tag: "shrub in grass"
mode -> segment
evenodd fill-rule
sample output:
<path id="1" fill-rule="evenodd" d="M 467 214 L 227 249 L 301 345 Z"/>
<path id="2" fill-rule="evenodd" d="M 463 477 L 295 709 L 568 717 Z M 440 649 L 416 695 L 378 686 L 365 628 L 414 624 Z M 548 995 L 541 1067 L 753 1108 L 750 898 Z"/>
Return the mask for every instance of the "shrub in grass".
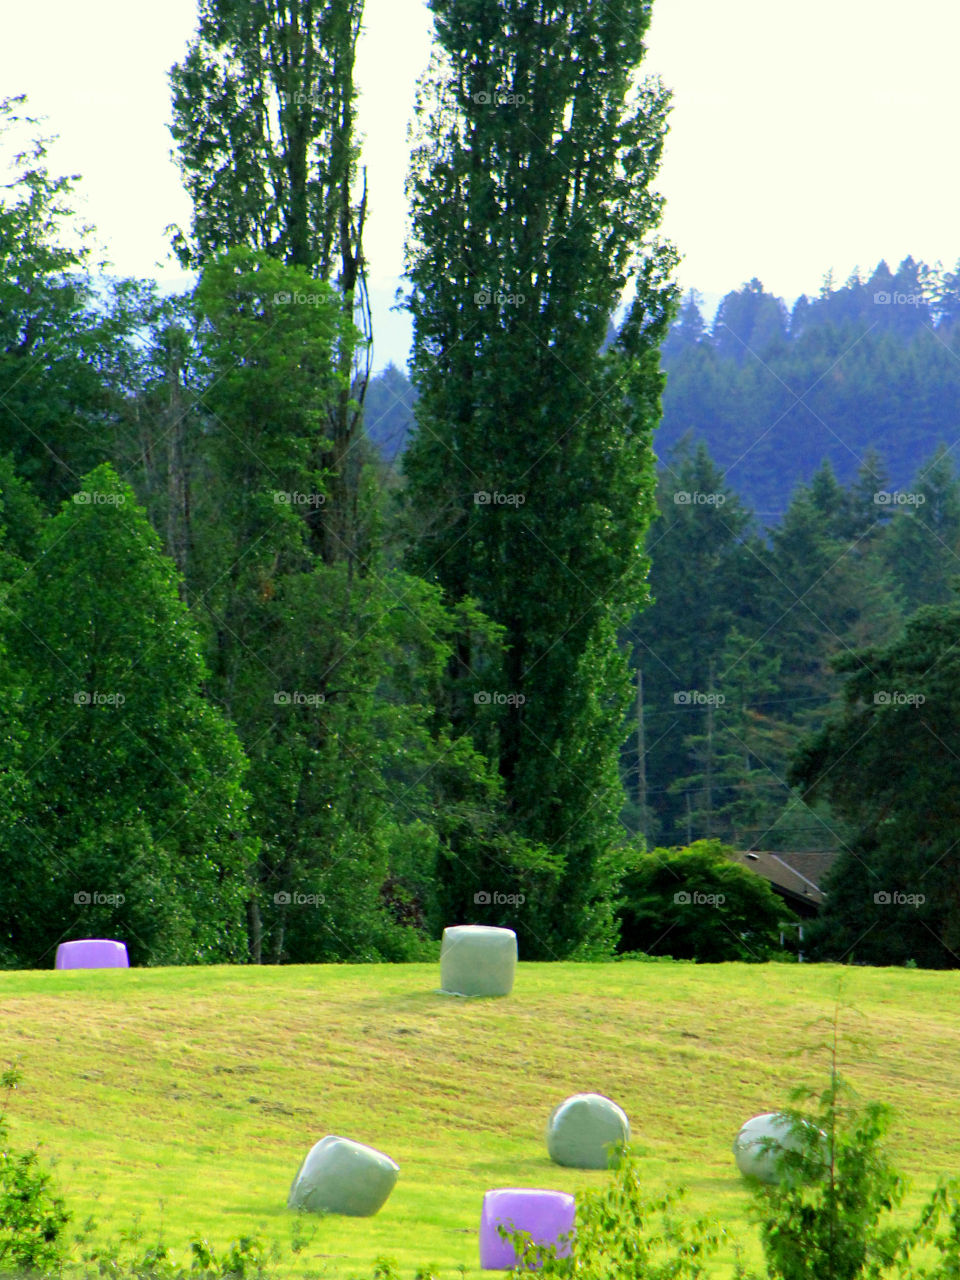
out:
<path id="1" fill-rule="evenodd" d="M 731 860 L 732 849 L 715 840 L 700 840 L 685 848 L 661 848 L 639 855 L 622 887 L 620 952 L 655 952 L 679 959 L 694 959 L 704 962 L 764 960 L 779 952 L 779 922 L 795 918 L 762 877 Z"/>
<path id="2" fill-rule="evenodd" d="M 813 1116 L 788 1111 L 796 1150 L 786 1150 L 782 1162 L 784 1174 L 778 1184 L 759 1187 L 756 1211 L 769 1280 L 854 1280 L 886 1274 L 906 1245 L 909 1232 L 891 1222 L 891 1211 L 901 1202 L 906 1186 L 891 1164 L 881 1142 L 889 1124 L 889 1109 L 879 1103 L 858 1104 L 850 1086 L 835 1073 L 819 1099 L 819 1111 Z M 817 1128 L 827 1135 L 828 1160 L 820 1178 L 806 1176 L 814 1165 L 822 1168 L 822 1144 Z"/>
<path id="3" fill-rule="evenodd" d="M 711 1274 L 709 1260 L 724 1236 L 721 1227 L 702 1218 L 684 1219 L 676 1211 L 676 1203 L 683 1193 L 681 1189 L 660 1197 L 649 1197 L 643 1190 L 640 1161 L 623 1145 L 614 1153 L 612 1177 L 605 1187 L 576 1194 L 576 1215 L 571 1257 L 558 1256 L 564 1246 L 539 1246 L 532 1241 L 530 1233 L 499 1228 L 503 1237 L 512 1243 L 519 1262 L 510 1274 L 520 1276 L 534 1266 L 545 1276 L 577 1277 L 581 1280 L 698 1280 Z"/>
<path id="4" fill-rule="evenodd" d="M 59 1269 L 64 1259 L 66 1244 L 64 1235 L 70 1216 L 61 1200 L 50 1188 L 51 1174 L 43 1168 L 35 1151 L 17 1153 L 12 1150 L 4 1111 L 0 1108 L 0 1274 L 48 1274 Z M 15 1089 L 21 1078 L 19 1070 L 14 1066 L 0 1073 L 0 1088 L 9 1093 Z"/>

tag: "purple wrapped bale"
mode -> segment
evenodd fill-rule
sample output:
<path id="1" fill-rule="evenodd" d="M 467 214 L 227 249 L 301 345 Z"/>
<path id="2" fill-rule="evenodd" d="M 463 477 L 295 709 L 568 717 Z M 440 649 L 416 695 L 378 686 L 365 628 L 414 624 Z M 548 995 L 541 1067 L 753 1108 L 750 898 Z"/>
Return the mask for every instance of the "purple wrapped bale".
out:
<path id="1" fill-rule="evenodd" d="M 482 1270 L 508 1270 L 517 1265 L 518 1259 L 512 1244 L 501 1237 L 497 1229 L 501 1224 L 508 1229 L 528 1232 L 535 1244 L 557 1246 L 558 1257 L 570 1257 L 570 1242 L 559 1243 L 559 1236 L 569 1236 L 574 1227 L 575 1201 L 573 1194 L 552 1190 L 511 1188 L 489 1190 L 484 1197 L 479 1234 L 480 1264 Z"/>
<path id="2" fill-rule="evenodd" d="M 129 963 L 126 945 L 119 941 L 100 939 L 82 939 L 59 944 L 56 955 L 55 969 L 129 968 Z"/>

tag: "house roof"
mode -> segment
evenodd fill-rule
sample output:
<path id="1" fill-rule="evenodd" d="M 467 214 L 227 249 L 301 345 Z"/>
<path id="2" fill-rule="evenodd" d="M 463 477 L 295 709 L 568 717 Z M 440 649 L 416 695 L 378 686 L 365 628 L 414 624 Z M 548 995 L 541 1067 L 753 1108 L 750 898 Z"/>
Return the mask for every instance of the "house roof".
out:
<path id="1" fill-rule="evenodd" d="M 751 850 L 737 853 L 733 860 L 767 879 L 784 897 L 797 904 L 805 904 L 811 911 L 821 907 L 825 895 L 821 885 L 837 856 L 836 852 L 772 852 Z"/>

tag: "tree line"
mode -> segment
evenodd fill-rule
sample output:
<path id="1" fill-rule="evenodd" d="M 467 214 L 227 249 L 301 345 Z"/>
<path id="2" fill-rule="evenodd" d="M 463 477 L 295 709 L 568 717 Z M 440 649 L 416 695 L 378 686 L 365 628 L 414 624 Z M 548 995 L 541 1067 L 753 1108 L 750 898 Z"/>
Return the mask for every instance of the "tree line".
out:
<path id="1" fill-rule="evenodd" d="M 659 347 L 676 307 L 673 248 L 655 239 L 662 204 L 650 187 L 662 150 L 668 94 L 639 75 L 650 6 L 637 0 L 596 7 L 574 0 L 541 12 L 517 0 L 485 11 L 457 0 L 434 0 L 435 53 L 420 86 L 409 182 L 408 304 L 414 319 L 419 424 L 400 485 L 391 481 L 362 433 L 371 343 L 363 244 L 368 185 L 355 126 L 354 63 L 363 5 L 200 0 L 196 37 L 170 74 L 174 149 L 194 211 L 189 228 L 170 228 L 174 250 L 199 281 L 184 295 L 164 298 L 150 281 L 109 278 L 95 267 L 89 240 L 69 235 L 72 179 L 49 173 L 45 140 L 21 99 L 6 99 L 1 117 L 13 171 L 0 207 L 0 455 L 2 459 L 3 833 L 0 941 L 3 963 L 47 964 L 62 937 L 122 934 L 135 963 L 248 959 L 261 962 L 413 958 L 451 918 L 513 924 L 525 955 L 606 954 L 616 938 L 616 891 L 628 858 L 618 754 L 630 676 L 618 633 L 644 594 L 643 535 L 653 513 L 652 433 L 659 416 Z M 626 291 L 632 301 L 616 343 L 606 342 L 607 317 Z"/>
<path id="2" fill-rule="evenodd" d="M 906 257 L 894 272 L 882 261 L 866 275 L 858 270 L 841 286 L 828 275 L 817 297 L 802 296 L 790 307 L 755 278 L 723 298 L 710 324 L 704 318 L 702 294 L 689 291 L 661 348 L 662 366 L 667 376 L 655 449 L 662 460 L 688 435 L 703 443 L 737 492 L 763 525 L 781 520 L 797 483 L 809 484 L 821 463 L 828 460 L 841 483 L 853 482 L 868 451 L 880 453 L 891 487 L 908 488 L 920 461 L 931 456 L 939 443 L 952 447 L 959 425 L 960 263 L 951 271 Z M 414 421 L 415 392 L 404 372 L 391 363 L 371 380 L 367 431 L 385 457 L 393 461 L 401 453 Z"/>
<path id="3" fill-rule="evenodd" d="M 434 0 L 435 55 L 421 82 L 409 177 L 408 305 L 415 325 L 410 383 L 394 370 L 371 381 L 364 228 L 368 182 L 355 132 L 353 65 L 363 5 L 201 2 L 196 38 L 171 75 L 174 143 L 194 217 L 171 241 L 199 283 L 180 297 L 94 269 L 89 239 L 69 236 L 72 180 L 48 172 L 45 141 L 20 98 L 0 105 L 13 171 L 0 204 L 0 642 L 2 697 L 0 962 L 45 963 L 62 937 L 123 933 L 135 962 L 414 959 L 452 918 L 512 925 L 526 957 L 609 955 L 625 918 L 621 893 L 654 845 L 840 850 L 823 929 L 825 951 L 953 964 L 949 774 L 931 753 L 952 749 L 949 697 L 960 496 L 950 457 L 925 430 L 945 410 L 956 346 L 955 276 L 906 263 L 785 309 L 755 281 L 725 300 L 708 335 L 694 297 L 681 310 L 654 190 L 670 97 L 658 82 L 638 78 L 650 6 L 635 0 L 597 7 L 578 0 L 535 14 L 519 0 L 482 12 L 460 0 Z M 828 425 L 859 469 L 840 475 L 810 431 L 769 432 L 801 411 Z M 396 475 L 374 443 L 414 403 L 417 420 Z M 883 455 L 862 442 L 912 442 L 910 478 L 890 479 Z M 692 437 L 726 403 L 724 452 Z M 756 465 L 764 487 L 745 491 L 730 451 Z M 944 819 L 916 824 L 917 805 L 938 796 Z M 924 429 L 904 426 L 910 385 Z M 896 438 L 875 414 L 899 405 Z M 665 403 L 658 477 L 652 441 Z M 813 404 L 811 383 L 840 399 Z"/>

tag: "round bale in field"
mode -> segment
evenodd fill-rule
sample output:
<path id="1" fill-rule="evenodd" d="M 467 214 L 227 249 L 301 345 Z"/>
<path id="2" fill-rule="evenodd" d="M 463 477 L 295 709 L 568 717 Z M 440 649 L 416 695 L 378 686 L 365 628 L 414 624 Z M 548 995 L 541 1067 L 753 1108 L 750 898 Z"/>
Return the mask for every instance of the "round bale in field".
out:
<path id="1" fill-rule="evenodd" d="M 630 1127 L 628 1117 L 622 1108 L 610 1099 L 597 1093 L 583 1093 L 571 1096 L 554 1108 L 548 1120 L 546 1137 L 549 1155 L 554 1162 L 563 1166 L 586 1169 L 608 1169 L 615 1145 L 629 1143 Z"/>
<path id="2" fill-rule="evenodd" d="M 511 929 L 478 925 L 461 925 L 444 928 L 441 947 L 441 988 L 445 993 L 466 996 L 507 996 L 512 991 L 517 961 L 517 941 L 515 932 Z"/>
<path id="3" fill-rule="evenodd" d="M 392 1159 L 371 1147 L 339 1136 L 328 1135 L 314 1145 L 303 1162 L 288 1195 L 287 1207 L 311 1212 L 366 1217 L 376 1214 L 388 1198 L 397 1180 L 399 1167 Z"/>
<path id="4" fill-rule="evenodd" d="M 815 1153 L 788 1116 L 781 1113 L 764 1113 L 753 1117 L 742 1126 L 734 1141 L 733 1150 L 739 1171 L 746 1177 L 754 1177 L 767 1184 L 774 1184 L 780 1181 L 785 1172 L 784 1160 L 786 1153 L 806 1154 L 811 1159 Z M 826 1160 L 826 1135 L 808 1122 L 803 1121 L 812 1136 L 819 1134 L 819 1142 L 822 1155 L 821 1164 Z"/>

